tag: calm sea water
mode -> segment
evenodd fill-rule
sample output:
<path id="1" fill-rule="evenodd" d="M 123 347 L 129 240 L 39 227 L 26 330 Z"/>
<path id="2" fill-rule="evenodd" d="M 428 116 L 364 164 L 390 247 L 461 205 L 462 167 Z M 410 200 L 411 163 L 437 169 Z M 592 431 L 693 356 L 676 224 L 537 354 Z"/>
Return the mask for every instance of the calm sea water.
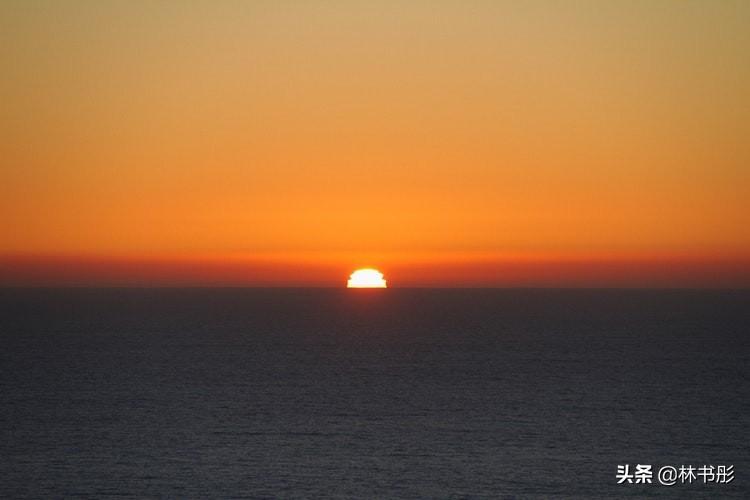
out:
<path id="1" fill-rule="evenodd" d="M 0 497 L 170 497 L 179 498 L 258 497 L 496 498 L 509 497 L 750 497 L 750 291 L 210 289 L 0 290 Z M 735 479 L 731 484 L 616 485 L 617 464 L 735 465 Z"/>

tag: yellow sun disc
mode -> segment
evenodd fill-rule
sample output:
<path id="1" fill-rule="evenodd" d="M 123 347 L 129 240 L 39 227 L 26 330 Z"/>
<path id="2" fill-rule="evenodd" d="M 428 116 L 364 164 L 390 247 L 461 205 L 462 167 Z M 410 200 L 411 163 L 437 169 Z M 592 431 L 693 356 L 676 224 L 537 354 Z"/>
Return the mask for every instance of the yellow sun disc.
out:
<path id="1" fill-rule="evenodd" d="M 387 285 L 382 273 L 374 269 L 359 269 L 352 273 L 347 283 L 347 288 L 386 288 Z"/>

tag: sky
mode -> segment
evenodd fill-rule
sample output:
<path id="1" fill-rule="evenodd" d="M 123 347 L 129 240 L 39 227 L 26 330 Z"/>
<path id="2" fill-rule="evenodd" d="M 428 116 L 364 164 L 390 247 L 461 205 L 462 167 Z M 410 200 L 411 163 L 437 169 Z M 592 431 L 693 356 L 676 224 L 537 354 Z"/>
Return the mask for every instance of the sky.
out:
<path id="1" fill-rule="evenodd" d="M 198 1 L 190 2 L 5 0 L 0 11 L 0 285 L 78 284 L 135 285 L 343 285 L 352 269 L 368 266 L 379 268 L 393 286 L 750 286 L 750 1 L 309 1 Z"/>

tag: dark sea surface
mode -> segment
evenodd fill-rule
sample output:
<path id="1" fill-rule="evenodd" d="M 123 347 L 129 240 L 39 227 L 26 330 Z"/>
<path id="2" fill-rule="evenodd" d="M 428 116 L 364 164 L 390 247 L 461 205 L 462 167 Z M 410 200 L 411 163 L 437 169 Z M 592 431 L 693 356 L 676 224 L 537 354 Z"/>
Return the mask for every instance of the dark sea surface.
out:
<path id="1" fill-rule="evenodd" d="M 603 498 L 607 497 L 750 498 L 750 291 L 402 289 L 376 290 L 295 289 L 0 289 L 0 498 L 118 497 L 161 498 L 506 498 Z M 734 481 L 728 484 L 657 484 L 615 484 L 619 464 L 652 464 L 655 472 L 664 465 L 734 465 Z"/>

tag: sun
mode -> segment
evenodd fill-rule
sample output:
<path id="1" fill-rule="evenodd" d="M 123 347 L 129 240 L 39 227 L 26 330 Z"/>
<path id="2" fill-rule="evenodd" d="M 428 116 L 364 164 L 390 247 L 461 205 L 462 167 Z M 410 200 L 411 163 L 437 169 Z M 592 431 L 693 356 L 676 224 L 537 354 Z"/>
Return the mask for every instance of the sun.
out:
<path id="1" fill-rule="evenodd" d="M 383 274 L 375 269 L 366 268 L 364 269 L 358 269 L 352 273 L 347 283 L 347 288 L 387 288 L 386 280 L 383 278 Z"/>

